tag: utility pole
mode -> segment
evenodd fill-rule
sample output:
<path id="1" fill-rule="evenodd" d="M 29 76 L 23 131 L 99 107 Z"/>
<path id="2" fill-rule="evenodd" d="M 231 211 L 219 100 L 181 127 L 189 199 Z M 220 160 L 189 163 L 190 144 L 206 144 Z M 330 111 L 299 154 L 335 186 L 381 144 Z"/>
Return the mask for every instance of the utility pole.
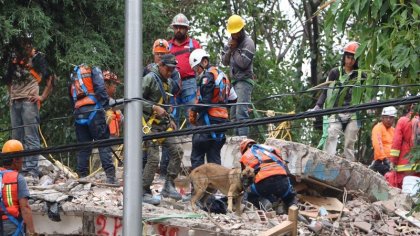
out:
<path id="1" fill-rule="evenodd" d="M 124 108 L 125 115 L 124 130 L 124 182 L 123 213 L 123 236 L 141 235 L 142 229 L 142 172 L 142 156 L 141 145 L 143 138 L 142 127 L 140 119 L 142 115 L 142 106 L 141 102 L 131 101 L 125 103 Z M 142 98 L 141 79 L 143 69 L 142 58 L 142 0 L 125 0 L 125 54 L 124 71 L 125 77 L 124 98 Z"/>

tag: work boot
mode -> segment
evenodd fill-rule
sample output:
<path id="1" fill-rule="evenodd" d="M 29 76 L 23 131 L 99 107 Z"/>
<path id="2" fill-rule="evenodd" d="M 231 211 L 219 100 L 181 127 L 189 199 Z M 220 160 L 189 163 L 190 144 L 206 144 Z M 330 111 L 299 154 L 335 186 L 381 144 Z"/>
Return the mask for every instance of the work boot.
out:
<path id="1" fill-rule="evenodd" d="M 119 182 L 116 177 L 115 170 L 114 168 L 110 168 L 105 171 L 106 175 L 106 183 L 108 184 L 119 185 Z"/>
<path id="2" fill-rule="evenodd" d="M 164 186 L 162 190 L 161 195 L 164 197 L 168 197 L 177 200 L 177 201 L 182 199 L 182 195 L 181 194 L 177 192 L 176 188 L 175 188 L 173 180 L 167 179 L 165 182 Z"/>
<path id="3" fill-rule="evenodd" d="M 156 206 L 160 204 L 160 199 L 159 199 L 155 197 L 152 194 L 146 193 L 144 194 L 143 195 L 143 202 L 146 203 L 151 204 Z"/>

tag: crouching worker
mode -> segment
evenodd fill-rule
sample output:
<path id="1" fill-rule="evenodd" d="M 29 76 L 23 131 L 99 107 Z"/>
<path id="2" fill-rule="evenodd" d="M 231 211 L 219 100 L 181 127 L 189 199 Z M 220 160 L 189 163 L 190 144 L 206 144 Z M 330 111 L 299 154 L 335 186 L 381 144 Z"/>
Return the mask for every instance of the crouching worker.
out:
<path id="1" fill-rule="evenodd" d="M 0 235 L 5 235 L 21 236 L 25 235 L 24 230 L 24 223 L 26 223 L 27 231 L 28 236 L 35 235 L 35 231 L 32 216 L 32 212 L 28 202 L 29 195 L 30 196 L 26 181 L 22 175 L 18 173 L 22 169 L 23 161 L 23 157 L 19 157 L 15 158 L 2 158 L 2 164 L 0 168 L 0 177 L 1 189 L 0 194 L 1 214 Z M 16 152 L 24 150 L 21 142 L 17 140 L 9 140 L 4 145 L 2 149 L 2 153 Z"/>
<path id="2" fill-rule="evenodd" d="M 268 200 L 272 203 L 280 198 L 287 207 L 297 203 L 295 192 L 288 176 L 288 170 L 285 162 L 282 158 L 279 150 L 273 147 L 256 143 L 253 139 L 244 139 L 240 145 L 240 149 L 242 156 L 240 160 L 242 170 L 247 166 L 254 168 L 255 172 L 255 178 L 248 194 L 247 200 L 259 208 L 260 204 L 264 206 L 265 210 L 268 210 L 270 203 L 264 203 Z"/>

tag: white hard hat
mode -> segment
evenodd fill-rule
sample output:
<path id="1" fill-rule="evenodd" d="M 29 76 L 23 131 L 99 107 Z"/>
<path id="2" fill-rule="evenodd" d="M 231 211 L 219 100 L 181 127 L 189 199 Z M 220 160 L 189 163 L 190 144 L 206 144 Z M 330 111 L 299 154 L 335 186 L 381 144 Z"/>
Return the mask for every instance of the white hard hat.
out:
<path id="1" fill-rule="evenodd" d="M 188 19 L 184 14 L 180 13 L 176 15 L 173 19 L 171 25 L 172 27 L 176 25 L 189 27 L 189 21 Z"/>
<path id="2" fill-rule="evenodd" d="M 397 115 L 397 110 L 394 106 L 391 106 L 383 108 L 382 113 L 381 115 L 385 116 L 389 116 L 396 117 Z"/>
<path id="3" fill-rule="evenodd" d="M 195 49 L 190 55 L 189 59 L 189 63 L 191 67 L 192 68 L 193 68 L 197 65 L 201 63 L 202 59 L 202 58 L 206 57 L 209 58 L 209 54 L 204 50 L 200 48 L 199 49 Z"/>

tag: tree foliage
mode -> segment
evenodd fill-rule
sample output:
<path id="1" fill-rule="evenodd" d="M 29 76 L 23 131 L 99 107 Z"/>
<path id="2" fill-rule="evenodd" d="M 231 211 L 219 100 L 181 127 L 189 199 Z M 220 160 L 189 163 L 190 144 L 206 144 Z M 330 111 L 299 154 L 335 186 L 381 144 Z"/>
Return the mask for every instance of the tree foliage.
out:
<path id="1" fill-rule="evenodd" d="M 156 38 L 171 38 L 172 32 L 169 26 L 173 16 L 180 12 L 184 13 L 191 21 L 190 35 L 200 40 L 203 46 L 211 55 L 211 61 L 218 65 L 222 48 L 229 36 L 226 31 L 226 23 L 229 16 L 235 13 L 244 17 L 247 23 L 246 29 L 255 42 L 257 47 L 254 66 L 257 82 L 252 98 L 258 110 L 274 110 L 278 112 L 303 111 L 314 105 L 317 95 L 308 93 L 301 95 L 286 95 L 271 99 L 264 99 L 270 96 L 281 94 L 288 94 L 305 90 L 322 82 L 330 69 L 339 63 L 341 56 L 340 48 L 349 40 L 356 40 L 362 43 L 358 55 L 362 69 L 369 74 L 366 84 L 419 84 L 419 19 L 420 9 L 418 1 L 389 0 L 334 1 L 305 0 L 301 1 L 281 0 L 257 0 L 253 1 L 235 0 L 177 0 L 151 0 L 143 2 L 143 59 L 145 65 L 152 60 L 151 47 Z M 0 61 L 4 61 L 4 53 L 8 50 L 7 43 L 16 36 L 25 32 L 31 32 L 34 36 L 36 48 L 45 53 L 53 70 L 59 77 L 53 95 L 43 106 L 41 110 L 42 127 L 47 141 L 53 145 L 75 142 L 72 113 L 67 90 L 68 76 L 73 66 L 82 63 L 100 66 L 114 71 L 123 79 L 125 21 L 124 16 L 124 0 L 107 1 L 39 0 L 0 0 Z M 383 98 L 394 98 L 403 96 L 409 91 L 412 95 L 419 92 L 418 86 L 405 89 L 368 88 L 358 93 L 363 101 L 369 101 L 380 93 Z M 315 145 L 319 135 L 312 134 L 313 130 L 309 122 L 298 120 L 293 123 L 292 133 L 295 140 Z M 10 121 L 8 112 L 2 112 L 0 116 L 1 130 L 0 139 L 7 138 Z M 371 121 L 365 125 L 362 145 L 366 149 L 372 124 Z M 0 109 L 7 110 L 6 87 L 0 87 L 1 96 Z M 0 68 L 0 78 L 4 73 L 4 63 Z"/>

